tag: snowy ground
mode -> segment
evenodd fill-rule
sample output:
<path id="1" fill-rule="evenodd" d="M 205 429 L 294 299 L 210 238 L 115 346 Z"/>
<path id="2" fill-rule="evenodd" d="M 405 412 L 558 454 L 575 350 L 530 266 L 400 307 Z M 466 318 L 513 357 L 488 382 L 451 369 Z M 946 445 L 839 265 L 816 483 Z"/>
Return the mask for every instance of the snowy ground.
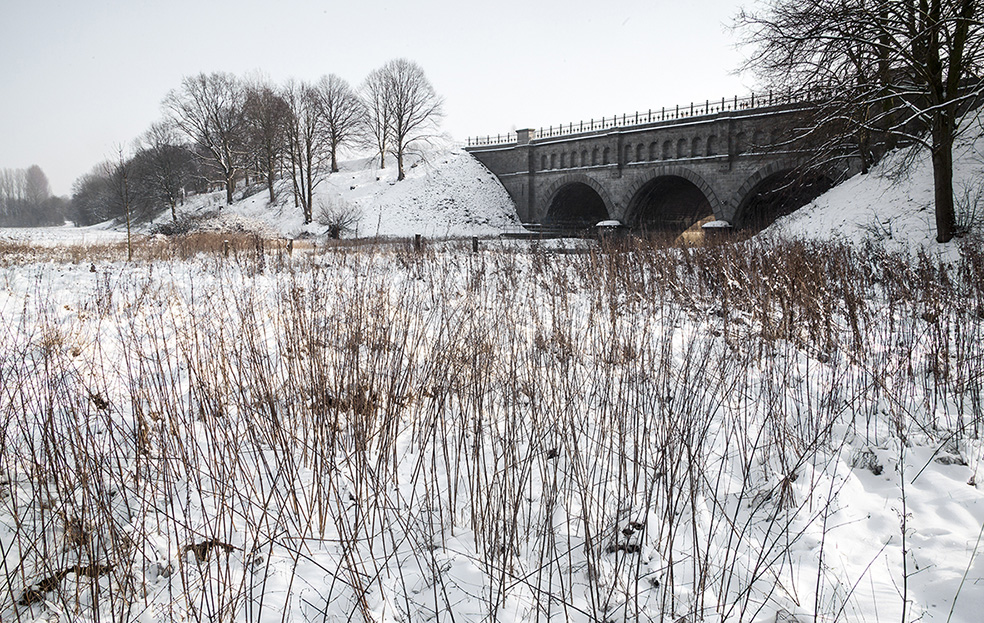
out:
<path id="1" fill-rule="evenodd" d="M 918 165 L 900 187 L 875 174 L 851 180 L 755 241 L 706 249 L 557 253 L 555 247 L 486 241 L 477 255 L 465 245 L 338 247 L 287 254 L 282 250 L 205 253 L 187 260 L 0 262 L 0 534 L 5 582 L 0 588 L 0 619 L 27 621 L 678 621 L 872 621 L 977 623 L 984 608 L 984 267 L 979 245 L 953 244 L 940 256 L 925 232 L 926 177 Z M 488 234 L 514 221 L 487 176 L 459 153 L 411 168 L 411 181 L 393 185 L 366 163 L 349 163 L 329 186 L 364 213 L 359 235 L 401 235 Z M 303 228 L 292 206 L 272 211 L 260 195 L 223 212 L 282 234 Z M 831 237 L 861 243 L 873 215 L 896 224 L 877 246 L 827 244 Z M 57 229 L 31 233 L 27 240 L 56 240 Z M 120 234 L 85 229 L 88 242 Z M 778 229 L 807 242 L 780 241 Z"/>

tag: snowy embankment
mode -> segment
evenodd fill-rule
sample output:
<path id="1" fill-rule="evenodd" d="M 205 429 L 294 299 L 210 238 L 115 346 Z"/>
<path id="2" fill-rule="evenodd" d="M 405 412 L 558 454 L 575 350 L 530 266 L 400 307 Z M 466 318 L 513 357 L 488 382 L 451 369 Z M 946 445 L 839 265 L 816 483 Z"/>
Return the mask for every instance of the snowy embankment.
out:
<path id="1" fill-rule="evenodd" d="M 933 252 L 951 253 L 958 245 L 940 246 L 935 241 L 936 233 L 934 203 L 933 171 L 929 150 L 924 148 L 906 148 L 892 152 L 865 175 L 857 175 L 836 186 L 810 204 L 779 220 L 765 231 L 765 235 L 810 240 L 830 240 L 854 244 L 865 242 L 879 243 L 891 251 L 912 251 L 922 249 Z M 962 123 L 963 133 L 958 137 L 954 149 L 954 176 L 953 181 L 958 227 L 969 229 L 979 236 L 984 235 L 984 117 L 970 114 Z"/>
<path id="2" fill-rule="evenodd" d="M 518 225 L 514 206 L 499 182 L 482 164 L 460 149 L 442 148 L 407 157 L 406 179 L 398 182 L 395 162 L 390 158 L 386 168 L 380 170 L 378 158 L 364 158 L 340 162 L 340 171 L 329 175 L 315 190 L 313 223 L 304 226 L 302 210 L 294 205 L 288 180 L 278 183 L 278 201 L 272 205 L 264 188 L 228 207 L 223 206 L 224 192 L 191 200 L 183 212 L 190 214 L 219 209 L 219 221 L 234 221 L 245 227 L 295 239 L 303 232 L 316 235 L 325 234 L 327 225 L 319 221 L 322 209 L 350 212 L 355 220 L 345 237 L 407 237 L 419 234 L 430 237 L 493 236 Z M 169 219 L 169 215 L 162 215 L 157 221 Z"/>

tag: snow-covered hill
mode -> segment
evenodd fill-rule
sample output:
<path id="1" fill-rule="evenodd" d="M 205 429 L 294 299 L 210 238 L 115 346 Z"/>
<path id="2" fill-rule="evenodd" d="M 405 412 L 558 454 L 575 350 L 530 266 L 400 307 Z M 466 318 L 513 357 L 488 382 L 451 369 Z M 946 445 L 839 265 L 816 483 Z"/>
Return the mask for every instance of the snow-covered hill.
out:
<path id="1" fill-rule="evenodd" d="M 817 240 L 836 240 L 857 243 L 865 241 L 881 242 L 891 251 L 925 249 L 929 251 L 943 251 L 936 241 L 932 163 L 928 149 L 913 147 L 892 152 L 866 175 L 857 175 L 833 188 L 808 205 L 781 219 L 765 230 L 764 235 Z M 954 148 L 954 188 L 958 226 L 969 226 L 972 232 L 984 233 L 984 117 L 972 116 L 963 121 L 963 132 Z"/>
<path id="2" fill-rule="evenodd" d="M 378 158 L 361 158 L 340 163 L 340 171 L 330 175 L 315 189 L 314 222 L 304 226 L 302 210 L 294 204 L 289 182 L 285 180 L 278 184 L 278 201 L 271 206 L 265 187 L 231 206 L 224 206 L 224 191 L 192 198 L 183 209 L 182 214 L 202 214 L 217 210 L 220 220 L 231 221 L 292 238 L 305 233 L 316 235 L 324 234 L 328 227 L 318 217 L 322 209 L 347 211 L 354 214 L 356 222 L 346 236 L 411 236 L 418 233 L 428 237 L 491 236 L 518 225 L 515 209 L 507 193 L 495 177 L 476 160 L 460 149 L 446 147 L 433 149 L 409 158 L 406 168 L 406 179 L 398 182 L 395 162 L 390 157 L 385 168 L 380 170 Z M 159 223 L 170 219 L 170 214 L 163 214 L 155 221 Z"/>

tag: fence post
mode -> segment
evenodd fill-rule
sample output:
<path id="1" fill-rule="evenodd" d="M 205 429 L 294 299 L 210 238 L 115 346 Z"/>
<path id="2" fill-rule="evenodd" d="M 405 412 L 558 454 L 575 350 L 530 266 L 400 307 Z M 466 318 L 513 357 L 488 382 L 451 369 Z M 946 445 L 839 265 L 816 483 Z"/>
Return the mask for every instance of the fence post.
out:
<path id="1" fill-rule="evenodd" d="M 229 254 L 230 246 L 230 241 L 228 240 L 224 240 L 223 243 L 223 253 L 225 258 L 228 258 Z"/>
<path id="2" fill-rule="evenodd" d="M 414 247 L 415 251 L 419 253 L 421 251 L 422 243 L 422 238 L 421 234 L 417 233 L 414 238 Z"/>
<path id="3" fill-rule="evenodd" d="M 479 247 L 479 240 L 477 236 L 473 237 L 472 238 L 472 252 L 474 253 L 478 253 Z"/>

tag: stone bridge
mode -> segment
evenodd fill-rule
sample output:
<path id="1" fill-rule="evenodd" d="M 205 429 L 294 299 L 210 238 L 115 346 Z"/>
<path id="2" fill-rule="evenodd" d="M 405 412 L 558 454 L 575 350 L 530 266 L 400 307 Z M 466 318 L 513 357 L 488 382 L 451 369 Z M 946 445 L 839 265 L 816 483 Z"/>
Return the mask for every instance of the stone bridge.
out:
<path id="1" fill-rule="evenodd" d="M 739 227 L 758 227 L 809 202 L 840 177 L 852 172 L 849 162 L 840 164 L 841 169 L 805 176 L 795 173 L 804 156 L 803 148 L 791 140 L 797 123 L 812 106 L 806 98 L 750 97 L 596 120 L 537 130 L 521 130 L 507 136 L 470 139 L 465 149 L 497 176 L 513 199 L 522 222 L 562 227 L 586 227 L 610 218 L 639 229 L 680 231 L 711 220 L 725 221 Z"/>

